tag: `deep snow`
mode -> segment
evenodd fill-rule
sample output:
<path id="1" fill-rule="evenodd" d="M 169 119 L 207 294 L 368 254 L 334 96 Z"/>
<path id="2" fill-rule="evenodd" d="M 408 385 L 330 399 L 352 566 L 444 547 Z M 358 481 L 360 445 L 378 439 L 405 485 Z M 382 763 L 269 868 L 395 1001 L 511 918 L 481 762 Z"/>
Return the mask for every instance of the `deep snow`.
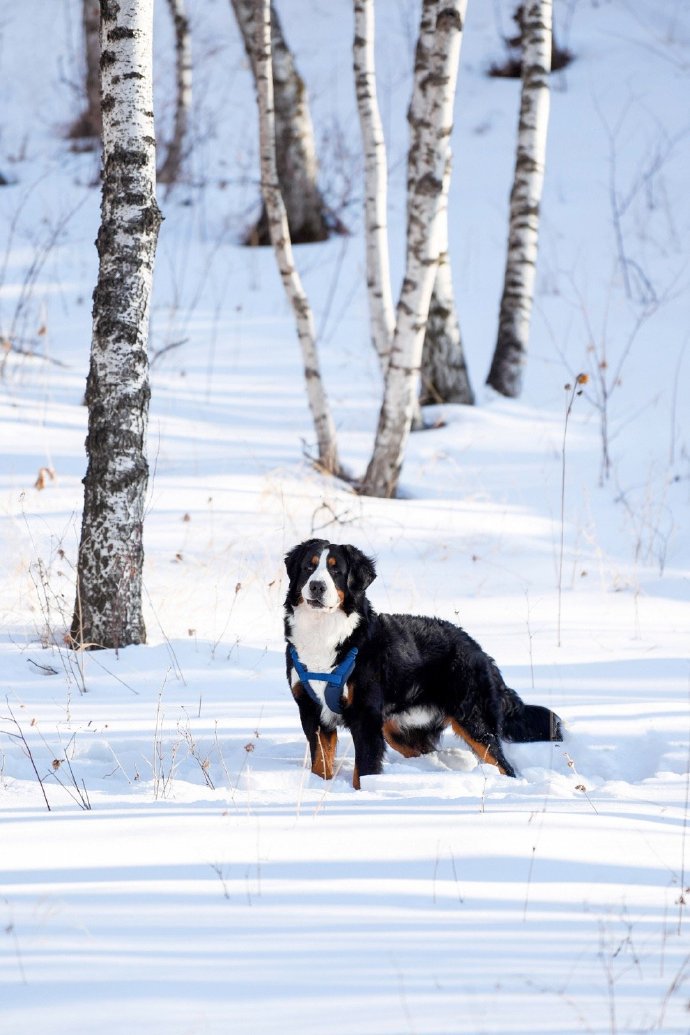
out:
<path id="1" fill-rule="evenodd" d="M 27 0 L 2 15 L 0 169 L 17 182 L 1 189 L 0 331 L 30 355 L 6 352 L 0 382 L 2 538 L 0 677 L 0 872 L 0 1031 L 27 1033 L 215 1032 L 454 1033 L 687 1032 L 690 1027 L 689 850 L 690 628 L 687 197 L 690 6 L 685 0 L 556 3 L 557 26 L 578 60 L 555 77 L 533 337 L 523 400 L 507 403 L 483 391 L 498 315 L 518 85 L 485 78 L 514 5 L 470 0 L 456 107 L 451 251 L 466 351 L 479 406 L 437 408 L 444 427 L 412 437 L 397 501 L 366 500 L 314 473 L 302 453 L 313 448 L 295 335 L 270 252 L 246 252 L 236 243 L 256 207 L 256 118 L 249 76 L 226 0 L 190 5 L 197 65 L 191 182 L 160 198 L 165 217 L 157 258 L 152 329 L 151 479 L 146 529 L 147 647 L 74 656 L 60 644 L 73 604 L 86 419 L 83 405 L 98 218 L 97 157 L 72 153 L 60 134 L 78 108 L 79 12 L 78 0 Z M 481 765 L 449 736 L 438 754 L 411 761 L 389 754 L 382 774 L 351 790 L 352 746 L 341 736 L 339 773 L 329 785 L 308 774 L 298 715 L 285 685 L 282 634 L 283 554 L 312 532 L 357 544 L 378 558 L 371 598 L 380 610 L 412 610 L 458 620 L 493 656 L 524 698 L 556 709 L 569 726 L 564 745 L 508 746 L 521 774 L 512 781 Z M 347 465 L 361 473 L 368 459 L 380 395 L 376 359 L 368 343 L 361 234 L 358 135 L 350 68 L 350 4 L 323 0 L 282 0 L 279 11 L 313 99 L 325 181 L 335 193 L 350 184 L 349 237 L 297 251 L 316 314 L 325 377 Z M 413 0 L 378 0 L 380 93 L 390 158 L 392 270 L 400 278 L 407 99 L 417 12 Z M 172 89 L 167 9 L 157 12 L 157 115 L 163 135 L 170 124 Z M 558 646 L 558 584 L 566 389 L 578 371 L 591 376 L 569 419 L 565 441 L 564 565 Z M 611 475 L 601 480 L 603 390 L 606 394 Z"/>

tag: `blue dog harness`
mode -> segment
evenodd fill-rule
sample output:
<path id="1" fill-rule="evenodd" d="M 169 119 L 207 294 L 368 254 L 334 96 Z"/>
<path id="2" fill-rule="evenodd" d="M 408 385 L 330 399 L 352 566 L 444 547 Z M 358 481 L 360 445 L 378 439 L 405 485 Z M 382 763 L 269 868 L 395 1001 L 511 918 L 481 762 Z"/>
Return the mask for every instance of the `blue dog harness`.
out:
<path id="1" fill-rule="evenodd" d="M 334 714 L 343 715 L 342 695 L 344 686 L 354 669 L 358 649 L 354 646 L 339 665 L 330 673 L 309 672 L 300 660 L 296 649 L 293 644 L 289 644 L 289 650 L 290 656 L 301 683 L 311 699 L 321 707 L 322 702 L 310 684 L 309 680 L 318 680 L 326 683 L 324 695 L 326 705 Z"/>

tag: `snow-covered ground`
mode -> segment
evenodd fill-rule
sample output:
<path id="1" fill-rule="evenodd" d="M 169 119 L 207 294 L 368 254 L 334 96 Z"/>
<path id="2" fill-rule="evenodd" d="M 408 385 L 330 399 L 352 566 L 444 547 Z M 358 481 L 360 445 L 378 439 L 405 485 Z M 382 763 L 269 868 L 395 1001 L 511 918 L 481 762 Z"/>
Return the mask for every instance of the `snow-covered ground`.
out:
<path id="1" fill-rule="evenodd" d="M 165 216 L 158 250 L 152 328 L 151 476 L 146 527 L 146 647 L 75 655 L 60 645 L 73 606 L 86 418 L 82 400 L 88 359 L 99 203 L 96 155 L 73 153 L 60 134 L 78 110 L 79 0 L 26 0 L 3 11 L 0 27 L 1 172 L 17 181 L 0 189 L 0 331 L 28 354 L 3 353 L 0 380 L 1 635 L 0 644 L 0 1030 L 4 1033 L 330 1033 L 686 1033 L 690 1027 L 690 777 L 690 449 L 688 315 L 690 5 L 684 0 L 555 0 L 560 39 L 578 59 L 555 78 L 533 338 L 524 396 L 518 403 L 490 397 L 482 387 L 493 349 L 502 273 L 519 85 L 484 76 L 511 24 L 512 2 L 470 0 L 456 110 L 451 249 L 466 351 L 479 406 L 440 408 L 444 426 L 412 437 L 398 501 L 366 500 L 313 472 L 302 453 L 313 445 L 294 330 L 270 252 L 244 251 L 237 242 L 256 209 L 256 119 L 251 84 L 227 0 L 190 4 L 197 65 L 192 180 L 159 199 Z M 507 746 L 521 774 L 515 781 L 482 766 L 450 736 L 436 755 L 410 761 L 389 753 L 383 773 L 352 791 L 352 745 L 342 736 L 339 772 L 328 785 L 309 773 L 296 709 L 285 684 L 282 627 L 285 550 L 312 533 L 357 545 L 377 557 L 379 576 L 370 593 L 378 609 L 437 614 L 458 621 L 491 653 L 522 697 L 558 710 L 569 730 L 563 745 Z M 344 0 L 281 0 L 278 10 L 311 93 L 326 185 L 348 196 L 349 237 L 297 251 L 316 316 L 325 376 L 347 466 L 364 471 L 381 400 L 376 360 L 369 344 L 364 290 L 359 145 L 350 66 L 350 5 Z M 393 266 L 401 275 L 407 99 L 418 7 L 412 0 L 378 0 L 381 105 L 390 148 Z M 162 135 L 169 129 L 173 88 L 167 6 L 157 11 L 157 112 Z M 581 371 L 590 377 L 565 426 L 566 386 Z"/>

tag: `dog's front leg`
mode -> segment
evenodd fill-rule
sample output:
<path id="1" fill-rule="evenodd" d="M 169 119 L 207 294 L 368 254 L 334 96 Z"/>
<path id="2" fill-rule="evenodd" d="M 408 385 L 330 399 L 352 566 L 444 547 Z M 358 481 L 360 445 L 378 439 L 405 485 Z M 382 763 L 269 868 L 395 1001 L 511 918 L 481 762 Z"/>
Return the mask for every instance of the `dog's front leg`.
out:
<path id="1" fill-rule="evenodd" d="M 367 713 L 349 722 L 353 739 L 355 754 L 355 764 L 353 776 L 353 787 L 357 790 L 361 789 L 360 778 L 364 776 L 379 774 L 382 770 L 382 763 L 385 750 L 385 742 L 382 730 L 382 715 L 373 713 Z"/>
<path id="2" fill-rule="evenodd" d="M 321 710 L 307 695 L 299 682 L 291 690 L 299 708 L 301 724 L 309 745 L 311 757 L 311 772 L 329 781 L 333 777 L 337 743 L 337 730 L 329 729 L 320 724 Z"/>

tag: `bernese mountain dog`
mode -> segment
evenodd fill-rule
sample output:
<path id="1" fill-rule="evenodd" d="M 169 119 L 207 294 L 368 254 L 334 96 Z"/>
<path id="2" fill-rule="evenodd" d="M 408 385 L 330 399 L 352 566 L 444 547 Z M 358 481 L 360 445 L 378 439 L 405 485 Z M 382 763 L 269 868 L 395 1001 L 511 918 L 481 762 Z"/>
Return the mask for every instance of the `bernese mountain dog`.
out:
<path id="1" fill-rule="evenodd" d="M 410 758 L 436 750 L 443 730 L 449 726 L 483 761 L 497 766 L 501 774 L 517 775 L 504 753 L 501 741 L 525 742 L 562 740 L 560 717 L 545 707 L 524 704 L 514 689 L 507 687 L 496 664 L 466 632 L 449 622 L 438 618 L 399 614 L 376 614 L 365 592 L 376 576 L 374 562 L 355 546 L 334 544 L 322 539 L 311 539 L 293 548 L 285 558 L 289 581 L 285 605 L 285 622 L 287 677 L 310 749 L 312 772 L 327 780 L 333 778 L 338 728 L 345 726 L 353 737 L 355 757 L 353 786 L 359 790 L 361 776 L 381 773 L 386 744 Z"/>

